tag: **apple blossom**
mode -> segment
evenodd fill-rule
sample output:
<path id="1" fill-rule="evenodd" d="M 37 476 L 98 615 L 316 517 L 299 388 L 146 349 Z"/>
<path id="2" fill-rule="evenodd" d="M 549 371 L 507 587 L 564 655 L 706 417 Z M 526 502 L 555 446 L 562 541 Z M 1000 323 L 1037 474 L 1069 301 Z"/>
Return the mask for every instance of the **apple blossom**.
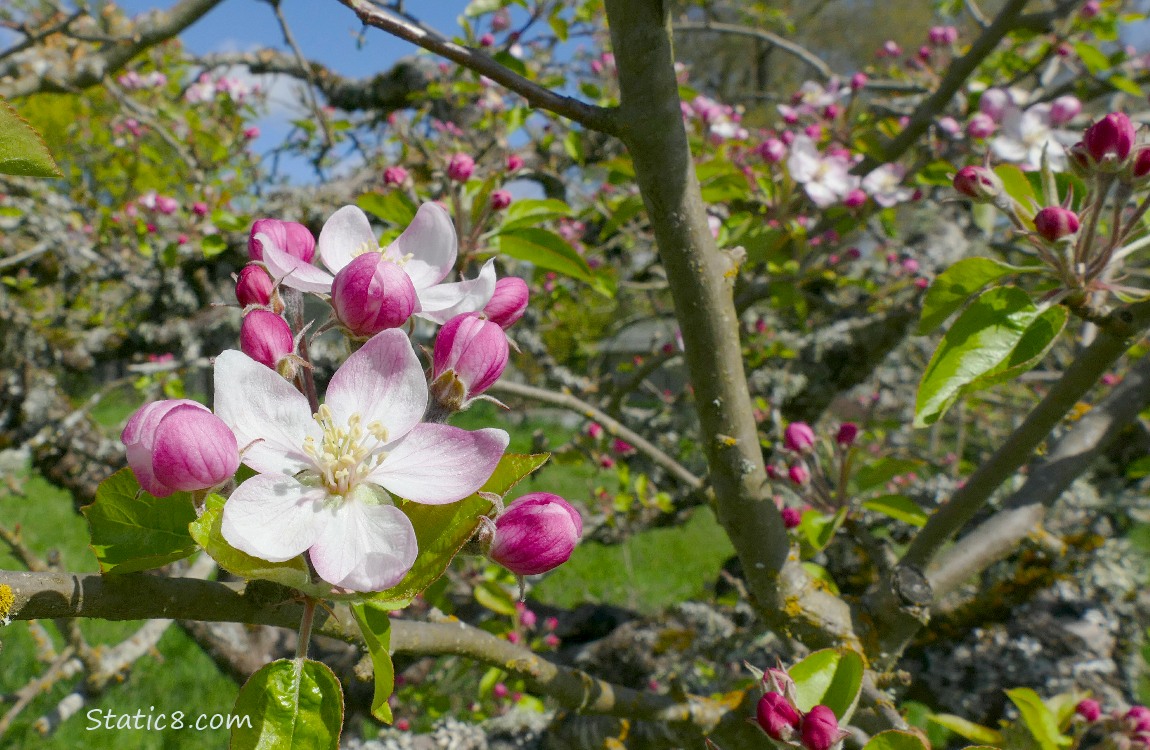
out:
<path id="1" fill-rule="evenodd" d="M 862 181 L 862 186 L 873 198 L 878 205 L 887 208 L 910 200 L 914 192 L 912 188 L 906 187 L 901 184 L 906 172 L 902 165 L 892 163 L 883 165 L 873 170 Z"/>
<path id="2" fill-rule="evenodd" d="M 837 744 L 846 734 L 839 728 L 838 721 L 832 709 L 824 705 L 815 705 L 803 716 L 800 731 L 802 746 L 807 750 L 829 750 Z"/>
<path id="3" fill-rule="evenodd" d="M 1068 123 L 1076 117 L 1082 110 L 1082 103 L 1078 98 L 1072 95 L 1065 95 L 1057 98 L 1051 103 L 1050 118 L 1052 124 L 1061 125 Z"/>
<path id="4" fill-rule="evenodd" d="M 357 591 L 378 591 L 398 583 L 410 568 L 417 554 L 415 533 L 407 516 L 394 504 L 393 495 L 422 504 L 453 503 L 477 491 L 490 476 L 508 444 L 508 434 L 499 428 L 469 432 L 452 426 L 420 423 L 428 398 L 423 370 L 407 336 L 400 330 L 386 330 L 368 341 L 339 367 L 329 383 L 325 404 L 313 415 L 306 398 L 289 383 L 239 351 L 227 350 L 215 359 L 216 412 L 247 448 L 242 461 L 258 473 L 234 490 L 223 509 L 223 538 L 242 552 L 273 562 L 287 561 L 307 551 L 318 576 L 336 586 Z"/>
<path id="5" fill-rule="evenodd" d="M 512 197 L 510 192 L 506 190 L 496 190 L 491 193 L 490 198 L 490 203 L 493 210 L 500 211 L 505 209 L 512 203 Z"/>
<path id="6" fill-rule="evenodd" d="M 1093 722 L 1098 720 L 1101 716 L 1102 712 L 1101 707 L 1098 701 L 1091 699 L 1083 699 L 1075 706 L 1075 712 L 1088 722 Z"/>
<path id="7" fill-rule="evenodd" d="M 270 239 L 276 248 L 287 253 L 305 263 L 310 263 L 315 253 L 315 240 L 310 231 L 301 224 L 273 219 L 259 219 L 254 222 L 249 233 L 249 257 L 254 261 L 265 261 L 264 254 L 265 240 Z"/>
<path id="8" fill-rule="evenodd" d="M 800 726 L 802 718 L 799 712 L 783 694 L 774 691 L 768 692 L 759 699 L 756 708 L 756 717 L 759 725 L 767 735 L 776 740 L 789 740 L 794 737 Z"/>
<path id="9" fill-rule="evenodd" d="M 378 253 L 366 253 L 355 258 L 334 276 L 331 292 L 331 303 L 338 322 L 356 337 L 370 337 L 384 330 L 401 326 L 407 322 L 417 305 L 416 293 L 410 277 L 397 265 Z"/>
<path id="10" fill-rule="evenodd" d="M 487 318 L 506 330 L 522 317 L 527 307 L 529 299 L 529 290 L 525 281 L 519 277 L 507 276 L 497 280 L 494 291 L 491 298 L 482 310 Z"/>
<path id="11" fill-rule="evenodd" d="M 241 323 L 240 336 L 241 350 L 254 360 L 275 371 L 281 362 L 294 352 L 294 344 L 291 329 L 281 316 L 267 310 L 257 308 L 247 311 Z"/>
<path id="12" fill-rule="evenodd" d="M 793 179 L 802 185 L 809 198 L 820 208 L 826 208 L 845 197 L 851 190 L 857 187 L 858 179 L 849 173 L 850 161 L 837 154 L 821 156 L 813 140 L 804 135 L 795 138 L 790 150 L 790 155 L 787 160 L 787 167 Z"/>
<path id="13" fill-rule="evenodd" d="M 506 169 L 507 173 L 516 172 L 524 166 L 524 161 L 522 157 L 517 154 L 511 154 L 507 156 L 506 163 Z"/>
<path id="14" fill-rule="evenodd" d="M 1035 227 L 1038 234 L 1048 241 L 1055 242 L 1078 231 L 1080 224 L 1079 218 L 1073 211 L 1057 206 L 1049 206 L 1038 211 L 1034 218 Z"/>
<path id="15" fill-rule="evenodd" d="M 458 242 L 453 222 L 445 209 L 434 203 L 424 203 L 403 233 L 385 248 L 380 248 L 367 216 L 356 206 L 344 206 L 332 214 L 322 228 L 317 244 L 320 258 L 330 273 L 285 252 L 264 234 L 264 257 L 269 269 L 284 285 L 304 291 L 327 293 L 331 291 L 333 277 L 359 255 L 369 252 L 379 252 L 388 260 L 400 266 L 410 277 L 418 299 L 414 315 L 441 324 L 458 314 L 482 310 L 493 294 L 496 282 L 494 259 L 487 261 L 475 279 L 441 284 L 454 267 L 458 251 Z"/>
<path id="16" fill-rule="evenodd" d="M 462 153 L 456 153 L 452 157 L 447 168 L 447 175 L 452 181 L 465 182 L 470 178 L 474 171 L 475 167 L 475 162 L 469 155 Z"/>
<path id="17" fill-rule="evenodd" d="M 233 476 L 239 465 L 240 459 L 236 437 L 225 423 L 204 406 L 191 400 L 179 399 L 149 403 L 139 409 L 130 417 L 121 434 L 121 439 L 126 448 L 128 462 L 142 489 L 157 497 L 166 497 L 177 491 L 201 490 L 220 484 Z"/>
<path id="18" fill-rule="evenodd" d="M 274 292 L 274 283 L 264 268 L 257 264 L 249 263 L 242 268 L 238 274 L 235 291 L 236 297 L 241 306 L 247 307 L 252 305 L 267 306 L 271 304 Z"/>
<path id="19" fill-rule="evenodd" d="M 383 173 L 383 180 L 385 185 L 398 185 L 402 184 L 408 180 L 409 174 L 407 170 L 400 166 L 392 166 L 386 168 Z"/>
<path id="20" fill-rule="evenodd" d="M 1120 112 L 1114 112 L 1107 115 L 1092 125 L 1085 131 L 1082 142 L 1095 162 L 1102 162 L 1107 156 L 1112 156 L 1119 162 L 1123 162 L 1129 155 L 1135 141 L 1135 129 L 1128 116 Z"/>
<path id="21" fill-rule="evenodd" d="M 508 362 L 509 350 L 506 336 L 499 324 L 473 313 L 456 316 L 442 326 L 436 337 L 433 356 L 432 389 L 436 401 L 450 412 L 466 407 L 473 398 L 491 386 L 500 377 Z"/>
<path id="22" fill-rule="evenodd" d="M 985 167 L 974 165 L 969 165 L 960 169 L 953 179 L 953 186 L 957 192 L 978 202 L 989 202 L 995 200 L 1005 189 L 1001 179 L 991 170 Z"/>
<path id="23" fill-rule="evenodd" d="M 838 444 L 844 446 L 852 445 L 856 440 L 859 433 L 859 427 L 856 423 L 850 422 L 843 422 L 840 426 L 835 439 Z"/>
<path id="24" fill-rule="evenodd" d="M 997 125 L 993 118 L 984 113 L 980 112 L 973 115 L 968 122 L 966 128 L 966 133 L 969 137 L 980 140 L 988 138 L 996 131 Z"/>
<path id="25" fill-rule="evenodd" d="M 1066 167 L 1066 155 L 1063 146 L 1072 144 L 1075 138 L 1071 133 L 1051 127 L 1049 106 L 1039 105 L 1024 111 L 1014 106 L 1007 107 L 1002 119 L 1002 128 L 999 135 L 990 142 L 993 153 L 1001 159 L 1022 164 L 1024 168 L 1034 170 L 1040 168 L 1044 154 L 1052 169 L 1059 171 Z"/>
<path id="26" fill-rule="evenodd" d="M 549 571 L 568 560 L 582 532 L 582 520 L 579 512 L 562 498 L 554 494 L 539 492 L 526 495 L 514 501 L 494 520 L 494 533 L 488 555 L 496 562 L 519 576 L 536 575 Z"/>
<path id="27" fill-rule="evenodd" d="M 784 431 L 784 445 L 788 450 L 796 452 L 803 452 L 812 448 L 815 442 L 815 435 L 813 429 L 807 424 L 803 422 L 791 422 Z"/>

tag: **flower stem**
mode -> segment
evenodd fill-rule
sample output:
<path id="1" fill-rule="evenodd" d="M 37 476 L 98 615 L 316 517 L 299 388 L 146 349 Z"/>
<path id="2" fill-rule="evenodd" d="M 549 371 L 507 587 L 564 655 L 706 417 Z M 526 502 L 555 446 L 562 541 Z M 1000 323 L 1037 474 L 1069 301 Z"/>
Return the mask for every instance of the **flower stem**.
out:
<path id="1" fill-rule="evenodd" d="M 314 617 L 317 601 L 311 597 L 306 597 L 304 604 L 304 610 L 300 625 L 299 634 L 296 652 L 296 658 L 301 659 L 306 658 L 311 635 Z"/>
<path id="2" fill-rule="evenodd" d="M 318 396 L 309 354 L 306 335 L 299 336 L 298 350 L 297 354 L 307 364 L 300 369 L 298 376 L 299 382 L 296 387 L 307 397 L 312 412 L 317 413 L 319 409 Z M 284 291 L 285 310 L 292 328 L 297 334 L 304 329 L 304 304 L 302 292 L 287 287 Z"/>

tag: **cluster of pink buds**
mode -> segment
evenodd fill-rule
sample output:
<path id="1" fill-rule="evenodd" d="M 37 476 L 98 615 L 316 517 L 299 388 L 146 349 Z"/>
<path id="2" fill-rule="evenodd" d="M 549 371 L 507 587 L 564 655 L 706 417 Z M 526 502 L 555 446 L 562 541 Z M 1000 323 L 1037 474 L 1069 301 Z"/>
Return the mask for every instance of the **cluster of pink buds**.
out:
<path id="1" fill-rule="evenodd" d="M 1123 284 L 1126 277 L 1121 271 L 1129 256 L 1150 244 L 1142 220 L 1150 206 L 1150 198 L 1142 196 L 1131 211 L 1126 210 L 1136 194 L 1150 186 L 1150 144 L 1139 145 L 1134 124 L 1126 114 L 1116 111 L 1100 118 L 1083 131 L 1081 140 L 1067 150 L 1066 163 L 1087 185 L 1085 196 L 1059 195 L 1052 171 L 1054 156 L 1047 151 L 1042 158 L 1041 203 L 1030 199 L 1026 205 L 1008 194 L 1001 179 L 988 166 L 968 165 L 959 170 L 952 181 L 956 191 L 976 202 L 992 204 L 1006 215 L 1061 286 L 1051 300 L 1066 300 L 1075 307 L 1096 306 L 1101 298 L 1093 299 L 1095 292 L 1112 293 L 1120 297 L 1145 297 L 1147 291 Z M 1061 102 L 1062 117 L 1075 116 L 1079 110 L 1080 102 Z M 1081 198 L 1075 211 L 1074 198 Z"/>
<path id="2" fill-rule="evenodd" d="M 1104 712 L 1099 702 L 1093 699 L 1083 699 L 1075 707 L 1076 720 L 1082 723 L 1084 730 L 1089 730 L 1094 734 L 1105 733 L 1105 739 L 1097 747 L 1114 748 L 1124 750 L 1147 750 L 1150 746 L 1150 709 L 1142 705 L 1135 705 L 1124 711 L 1115 710 L 1108 714 Z"/>
<path id="3" fill-rule="evenodd" d="M 797 421 L 789 424 L 783 432 L 783 452 L 787 457 L 787 465 L 767 464 L 767 474 L 770 479 L 778 481 L 786 480 L 792 491 L 812 506 L 832 513 L 843 500 L 845 487 L 838 486 L 845 478 L 839 469 L 844 466 L 851 448 L 857 439 L 860 430 L 856 423 L 842 423 L 834 435 L 833 445 L 830 449 L 830 466 L 824 470 L 823 460 L 819 455 L 817 434 L 808 423 Z M 788 529 L 798 525 L 801 514 L 794 508 L 781 506 L 780 510 Z"/>
<path id="4" fill-rule="evenodd" d="M 848 733 L 842 730 L 832 709 L 824 705 L 816 705 L 805 713 L 798 710 L 795 684 L 788 674 L 780 668 L 766 670 L 762 680 L 766 692 L 756 705 L 756 720 L 761 729 L 772 739 L 786 746 L 806 750 L 829 750 L 838 746 Z"/>
<path id="5" fill-rule="evenodd" d="M 540 492 L 523 496 L 511 503 L 495 519 L 488 554 L 491 559 L 518 576 L 537 575 L 550 571 L 569 559 L 582 533 L 582 519 L 578 511 L 558 495 Z"/>

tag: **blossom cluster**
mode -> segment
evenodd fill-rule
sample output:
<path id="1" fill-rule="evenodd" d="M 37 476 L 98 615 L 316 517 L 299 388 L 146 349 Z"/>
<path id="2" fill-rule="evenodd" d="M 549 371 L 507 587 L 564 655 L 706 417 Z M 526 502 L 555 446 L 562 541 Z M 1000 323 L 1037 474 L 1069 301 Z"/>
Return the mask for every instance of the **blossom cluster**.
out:
<path id="1" fill-rule="evenodd" d="M 445 424 L 451 414 L 466 408 L 501 376 L 510 356 L 506 330 L 522 316 L 529 301 L 526 283 L 515 277 L 498 278 L 490 260 L 474 278 L 448 282 L 458 254 L 454 223 L 441 205 L 425 202 L 404 232 L 390 245 L 381 248 L 365 214 L 353 205 L 339 209 L 326 221 L 317 239 L 300 223 L 262 218 L 252 225 L 248 243 L 250 262 L 236 275 L 236 297 L 243 309 L 239 350 L 226 350 L 215 358 L 215 413 L 191 401 L 156 402 L 139 409 L 123 431 L 129 462 L 144 489 L 157 496 L 214 489 L 229 483 L 241 461 L 256 473 L 233 490 L 222 509 L 223 538 L 240 551 L 271 562 L 287 561 L 306 552 L 316 574 L 340 591 L 380 591 L 400 582 L 419 554 L 415 531 L 400 501 L 436 505 L 456 502 L 477 492 L 493 473 L 509 442 L 506 431 L 491 428 L 469 431 Z M 567 560 L 583 529 L 580 514 L 563 499 L 548 493 L 534 493 L 513 502 L 495 518 L 484 541 L 491 558 L 521 576 L 545 572 Z M 339 327 L 353 344 L 353 352 L 331 377 L 322 406 L 308 400 L 307 326 L 288 307 L 301 311 L 303 292 L 316 294 L 331 305 L 330 321 L 322 328 Z M 434 345 L 429 380 L 404 326 L 415 317 L 440 326 Z"/>
<path id="2" fill-rule="evenodd" d="M 843 469 L 860 432 L 859 426 L 852 422 L 842 423 L 835 432 L 829 454 L 829 460 L 824 460 L 817 449 L 819 442 L 812 427 L 805 422 L 797 421 L 789 424 L 784 431 L 783 443 L 785 463 L 768 463 L 767 472 L 769 479 L 785 483 L 793 493 L 804 501 L 801 509 L 785 504 L 782 497 L 776 497 L 786 528 L 794 528 L 801 522 L 802 510 L 813 508 L 826 512 L 836 511 L 843 500 L 843 488 L 839 485 L 846 478 Z"/>
<path id="3" fill-rule="evenodd" d="M 1142 705 L 1135 705 L 1125 710 L 1115 710 L 1105 715 L 1101 705 L 1097 700 L 1087 698 L 1080 701 L 1075 708 L 1076 718 L 1084 725 L 1083 729 L 1105 738 L 1099 747 L 1126 748 L 1130 750 L 1143 750 L 1150 747 L 1150 709 Z"/>

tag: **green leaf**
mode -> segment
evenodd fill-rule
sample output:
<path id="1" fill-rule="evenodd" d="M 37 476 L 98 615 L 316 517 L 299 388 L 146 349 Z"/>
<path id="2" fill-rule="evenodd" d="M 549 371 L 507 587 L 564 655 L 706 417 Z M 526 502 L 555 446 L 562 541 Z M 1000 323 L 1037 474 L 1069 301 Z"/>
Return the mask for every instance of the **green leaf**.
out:
<path id="1" fill-rule="evenodd" d="M 1006 192 L 1009 196 L 1019 202 L 1024 209 L 1029 213 L 1032 205 L 1035 201 L 1035 194 L 1032 185 L 1020 168 L 1011 164 L 1002 164 L 994 168 L 995 174 L 1003 181 Z"/>
<path id="2" fill-rule="evenodd" d="M 507 5 L 506 0 L 473 0 L 466 6 L 463 15 L 470 18 L 493 12 Z"/>
<path id="3" fill-rule="evenodd" d="M 1013 286 L 992 288 L 983 293 L 964 311 L 947 332 L 927 367 L 918 390 L 914 423 L 915 427 L 924 427 L 934 423 L 976 381 L 986 376 L 992 376 L 1004 369 L 1012 371 L 1034 360 L 1036 341 L 1049 332 L 1051 319 L 1039 325 L 1038 334 L 1029 338 L 1016 356 L 1012 356 L 1030 327 L 1040 314 L 1025 291 Z"/>
<path id="4" fill-rule="evenodd" d="M 1000 732 L 991 728 L 980 725 L 958 716 L 949 714 L 934 714 L 929 717 L 930 721 L 940 725 L 969 740 L 992 745 L 997 745 L 1002 742 L 1003 738 Z"/>
<path id="5" fill-rule="evenodd" d="M 213 234 L 204 237 L 201 246 L 203 254 L 206 259 L 210 259 L 225 252 L 228 248 L 227 242 L 221 235 Z"/>
<path id="6" fill-rule="evenodd" d="M 11 105 L 0 98 L 0 173 L 28 177 L 62 177 L 62 174 L 37 131 L 23 119 Z"/>
<path id="7" fill-rule="evenodd" d="M 92 546 L 102 573 L 128 573 L 156 568 L 188 556 L 197 550 L 196 543 L 188 532 L 188 524 L 196 518 L 191 495 L 179 491 L 165 498 L 157 498 L 143 491 L 131 470 L 126 467 L 105 479 L 98 487 L 95 501 L 81 509 L 89 525 Z"/>
<path id="8" fill-rule="evenodd" d="M 584 153 L 582 133 L 576 130 L 570 130 L 563 139 L 563 146 L 566 153 L 571 160 L 578 164 L 582 164 L 584 160 Z"/>
<path id="9" fill-rule="evenodd" d="M 892 494 L 883 496 L 862 502 L 862 507 L 888 516 L 914 526 L 921 527 L 926 524 L 927 514 L 912 499 L 903 495 Z"/>
<path id="10" fill-rule="evenodd" d="M 846 507 L 832 515 L 828 515 L 816 510 L 808 510 L 802 513 L 798 531 L 806 545 L 814 552 L 820 551 L 828 545 L 846 517 Z"/>
<path id="11" fill-rule="evenodd" d="M 388 724 L 392 724 L 393 716 L 388 701 L 394 689 L 394 668 L 390 653 L 390 620 L 386 611 L 370 603 L 352 603 L 351 609 L 363 636 L 373 665 L 374 681 L 374 693 L 372 701 L 371 712 L 375 718 Z"/>
<path id="12" fill-rule="evenodd" d="M 988 284 L 1013 273 L 1018 273 L 1024 270 L 989 258 L 973 257 L 960 260 L 941 274 L 933 281 L 924 298 L 922 312 L 917 331 L 919 335 L 928 334 L 939 326 L 968 299 Z"/>
<path id="13" fill-rule="evenodd" d="M 494 60 L 504 66 L 523 77 L 529 77 L 529 72 L 523 61 L 506 50 L 501 50 L 493 56 Z"/>
<path id="14" fill-rule="evenodd" d="M 233 711 L 236 716 L 250 718 L 251 726 L 239 726 L 233 729 L 229 747 L 233 750 L 337 750 L 343 721 L 343 693 L 338 679 L 326 665 L 309 659 L 282 659 L 267 664 L 250 677 L 239 692 Z"/>
<path id="15" fill-rule="evenodd" d="M 888 730 L 873 736 L 862 749 L 865 750 L 931 750 L 922 740 L 919 736 L 911 732 L 892 730 Z"/>
<path id="16" fill-rule="evenodd" d="M 1006 694 L 1019 709 L 1022 721 L 1043 750 L 1057 750 L 1061 746 L 1072 744 L 1071 738 L 1062 735 L 1058 728 L 1057 720 L 1054 714 L 1043 702 L 1039 695 L 1031 688 L 1018 688 L 1011 690 L 1005 690 Z"/>
<path id="17" fill-rule="evenodd" d="M 401 509 L 410 519 L 415 531 L 419 553 L 412 568 L 400 583 L 390 589 L 370 596 L 369 600 L 390 608 L 401 608 L 440 577 L 458 552 L 474 534 L 479 523 L 478 516 L 488 513 L 492 505 L 488 500 L 476 494 L 457 502 L 444 505 L 426 505 L 412 502 L 404 503 Z M 503 496 L 520 481 L 545 463 L 550 454 L 523 455 L 519 454 L 506 454 L 480 492 L 492 493 Z"/>
<path id="18" fill-rule="evenodd" d="M 383 193 L 367 193 L 359 197 L 356 201 L 356 205 L 365 211 L 393 225 L 404 227 L 411 223 L 417 211 L 417 207 L 411 200 L 404 191 L 396 189 Z"/>
<path id="19" fill-rule="evenodd" d="M 812 653 L 789 669 L 788 673 L 795 682 L 796 692 L 796 704 L 800 711 L 806 712 L 816 705 L 825 705 L 833 710 L 840 723 L 848 722 L 856 706 L 861 689 L 864 667 L 862 656 L 853 650 L 823 649 Z"/>
<path id="20" fill-rule="evenodd" d="M 1075 42 L 1073 46 L 1079 58 L 1084 64 L 1092 75 L 1096 75 L 1109 69 L 1110 67 L 1109 58 L 1095 46 L 1085 42 Z"/>
<path id="21" fill-rule="evenodd" d="M 1133 80 L 1125 76 L 1116 74 L 1109 77 L 1107 81 L 1112 87 L 1118 90 L 1132 95 L 1141 98 L 1143 94 L 1141 87 Z"/>
<path id="22" fill-rule="evenodd" d="M 566 202 L 554 199 L 520 199 L 512 202 L 505 212 L 504 220 L 499 229 L 500 232 L 525 227 L 537 227 L 544 223 L 558 218 L 571 216 L 572 210 Z"/>
<path id="23" fill-rule="evenodd" d="M 508 256 L 533 263 L 538 267 L 558 272 L 586 282 L 592 281 L 592 272 L 584 259 L 562 237 L 545 229 L 531 228 L 520 228 L 514 230 L 502 232 L 498 235 L 500 252 Z"/>
<path id="24" fill-rule="evenodd" d="M 1006 382 L 1031 369 L 1043 359 L 1064 328 L 1069 318 L 1069 310 L 1061 306 L 1054 306 L 1046 310 L 1028 326 L 1022 338 L 1011 352 L 1009 357 L 996 369 L 971 383 L 967 390 L 980 390 L 1002 382 Z"/>
<path id="25" fill-rule="evenodd" d="M 222 511 L 226 499 L 214 493 L 206 498 L 204 512 L 198 519 L 194 519 L 188 527 L 192 538 L 225 570 L 242 578 L 269 580 L 295 589 L 308 589 L 311 585 L 311 576 L 306 562 L 302 556 L 283 562 L 273 563 L 249 555 L 234 548 L 225 541 L 222 535 Z"/>

